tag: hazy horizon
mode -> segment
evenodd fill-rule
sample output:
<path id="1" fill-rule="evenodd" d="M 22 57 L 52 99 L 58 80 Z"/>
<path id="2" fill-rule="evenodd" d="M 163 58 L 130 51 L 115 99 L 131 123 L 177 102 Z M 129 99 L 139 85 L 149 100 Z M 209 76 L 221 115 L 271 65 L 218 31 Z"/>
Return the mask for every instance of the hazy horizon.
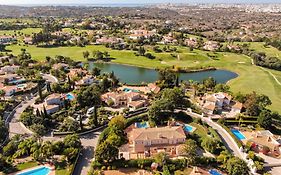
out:
<path id="1" fill-rule="evenodd" d="M 72 5 L 70 4 L 77 5 L 84 5 L 99 4 L 104 5 L 109 4 L 107 5 L 118 4 L 150 4 L 171 3 L 188 3 L 192 4 L 197 3 L 212 3 L 216 4 L 220 3 L 231 4 L 244 4 L 257 4 L 261 3 L 265 4 L 272 3 L 281 3 L 280 0 L 228 0 L 227 2 L 224 0 L 142 0 L 141 2 L 137 2 L 133 0 L 120 0 L 116 1 L 110 0 L 94 0 L 96 1 L 88 0 L 81 0 L 78 2 L 75 0 L 44 0 L 44 2 L 40 2 L 32 0 L 8 0 L 10 1 L 4 0 L 0 0 L 0 5 Z"/>

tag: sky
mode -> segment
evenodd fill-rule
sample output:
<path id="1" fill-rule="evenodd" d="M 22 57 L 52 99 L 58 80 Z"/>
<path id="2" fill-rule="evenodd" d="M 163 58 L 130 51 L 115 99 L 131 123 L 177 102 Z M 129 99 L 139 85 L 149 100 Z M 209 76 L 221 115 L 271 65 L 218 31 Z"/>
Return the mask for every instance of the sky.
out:
<path id="1" fill-rule="evenodd" d="M 134 4 L 155 3 L 281 3 L 281 0 L 0 0 L 0 5 L 13 5 L 34 4 L 48 4 L 52 5 L 75 4 Z"/>

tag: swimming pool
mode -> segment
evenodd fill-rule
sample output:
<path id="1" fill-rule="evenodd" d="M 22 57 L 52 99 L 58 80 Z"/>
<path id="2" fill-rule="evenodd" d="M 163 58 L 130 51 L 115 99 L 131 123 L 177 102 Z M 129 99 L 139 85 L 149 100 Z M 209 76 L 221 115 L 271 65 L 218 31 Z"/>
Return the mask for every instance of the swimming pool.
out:
<path id="1" fill-rule="evenodd" d="M 138 122 L 137 124 L 136 122 L 136 127 L 139 128 L 149 128 L 149 123 L 147 122 Z"/>
<path id="2" fill-rule="evenodd" d="M 192 132 L 193 131 L 193 127 L 191 125 L 185 124 L 184 126 L 184 130 L 187 132 Z"/>
<path id="3" fill-rule="evenodd" d="M 18 83 L 17 88 L 24 88 L 28 85 L 24 84 L 19 84 Z"/>
<path id="4" fill-rule="evenodd" d="M 16 79 L 18 80 L 13 80 L 8 83 L 16 84 L 19 84 L 25 82 L 25 79 Z"/>
<path id="5" fill-rule="evenodd" d="M 32 169 L 32 170 L 20 173 L 16 174 L 19 175 L 48 175 L 50 173 L 51 169 L 47 167 L 43 166 L 44 167 L 35 168 L 37 169 Z"/>
<path id="6" fill-rule="evenodd" d="M 123 91 L 126 92 L 140 92 L 137 90 L 128 88 L 124 88 Z"/>
<path id="7" fill-rule="evenodd" d="M 74 96 L 72 93 L 68 93 L 67 95 L 66 93 L 66 97 L 67 99 L 72 101 L 75 97 Z"/>
<path id="8" fill-rule="evenodd" d="M 231 132 L 240 140 L 246 139 L 246 138 L 240 131 L 235 129 L 231 129 Z"/>
<path id="9" fill-rule="evenodd" d="M 213 169 L 209 171 L 209 174 L 214 175 L 223 175 L 217 171 L 218 170 Z"/>

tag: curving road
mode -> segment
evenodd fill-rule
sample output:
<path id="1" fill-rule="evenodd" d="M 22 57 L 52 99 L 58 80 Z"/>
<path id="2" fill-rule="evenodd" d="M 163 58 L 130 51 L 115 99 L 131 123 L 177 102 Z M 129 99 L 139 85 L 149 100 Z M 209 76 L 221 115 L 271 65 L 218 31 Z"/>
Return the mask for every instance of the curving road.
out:
<path id="1" fill-rule="evenodd" d="M 232 137 L 226 130 L 216 123 L 214 122 L 209 118 L 203 117 L 203 116 L 192 112 L 186 111 L 181 111 L 183 112 L 187 113 L 186 114 L 191 116 L 195 118 L 200 118 L 201 120 L 205 122 L 214 129 L 216 130 L 221 137 L 224 144 L 230 152 L 231 152 L 236 156 L 242 159 L 245 159 L 242 152 L 241 153 L 240 149 L 233 138 Z"/>
<path id="2" fill-rule="evenodd" d="M 15 108 L 13 112 L 8 115 L 8 117 L 5 122 L 6 126 L 9 126 L 9 136 L 11 137 L 17 134 L 24 135 L 31 135 L 34 133 L 27 128 L 20 122 L 19 121 L 21 113 L 28 107 L 33 105 L 35 102 L 38 97 L 39 99 L 39 96 L 35 96 L 28 100 L 22 101 L 20 105 Z M 42 74 L 43 79 L 52 83 L 57 83 L 58 81 L 59 80 L 55 77 L 49 74 Z"/>

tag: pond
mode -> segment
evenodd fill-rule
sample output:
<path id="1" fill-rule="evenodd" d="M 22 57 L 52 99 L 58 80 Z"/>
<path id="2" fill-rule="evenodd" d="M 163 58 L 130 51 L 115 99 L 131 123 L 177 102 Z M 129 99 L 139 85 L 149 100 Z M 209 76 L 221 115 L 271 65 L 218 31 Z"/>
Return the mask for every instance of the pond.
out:
<path id="1" fill-rule="evenodd" d="M 159 76 L 157 71 L 153 69 L 149 69 L 140 67 L 118 64 L 100 63 L 96 63 L 90 62 L 89 65 L 89 69 L 96 67 L 100 68 L 102 73 L 108 72 L 112 72 L 113 71 L 114 73 L 119 79 L 122 83 L 133 84 L 149 83 L 157 81 Z M 179 73 L 179 79 L 182 80 L 188 81 L 189 80 L 199 81 L 200 82 L 205 79 L 209 77 L 213 77 L 218 83 L 225 83 L 230 80 L 236 78 L 238 75 L 235 73 L 230 71 L 222 70 L 211 70 L 209 71 L 198 72 L 190 73 Z"/>

